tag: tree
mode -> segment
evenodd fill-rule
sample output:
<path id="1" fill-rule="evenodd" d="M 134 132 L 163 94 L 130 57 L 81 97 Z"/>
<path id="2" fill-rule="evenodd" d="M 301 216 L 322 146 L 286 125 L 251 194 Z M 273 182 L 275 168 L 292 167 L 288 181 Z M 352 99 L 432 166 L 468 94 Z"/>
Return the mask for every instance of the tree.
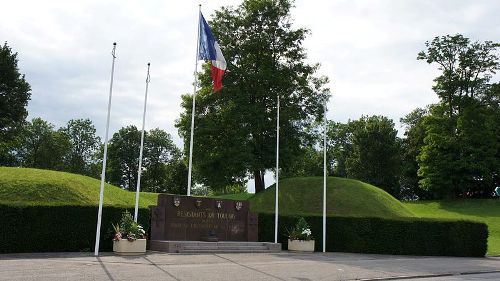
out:
<path id="1" fill-rule="evenodd" d="M 187 176 L 187 168 L 185 164 L 182 160 L 182 152 L 176 147 L 168 133 L 159 129 L 153 129 L 148 132 L 145 138 L 145 155 L 143 163 L 145 168 L 144 175 L 144 184 L 145 190 L 153 192 L 164 192 L 178 194 L 187 194 L 186 184 Z"/>
<path id="2" fill-rule="evenodd" d="M 141 181 L 141 190 L 155 192 L 184 193 L 187 176 L 187 169 L 184 163 L 181 161 L 182 155 L 177 147 L 173 143 L 170 135 L 164 131 L 159 129 L 154 129 L 145 133 Z M 122 128 L 113 135 L 108 147 L 109 163 L 107 167 L 110 181 L 114 184 L 129 190 L 136 190 L 137 183 L 141 132 L 134 126 L 128 126 Z"/>
<path id="3" fill-rule="evenodd" d="M 352 134 L 354 129 L 353 122 L 343 123 L 339 122 L 330 121 L 328 122 L 327 139 L 328 143 L 327 145 L 327 149 L 328 161 L 332 163 L 327 167 L 331 167 L 330 175 L 341 177 L 347 177 L 347 170 L 346 165 L 347 159 L 353 152 L 353 147 Z"/>
<path id="4" fill-rule="evenodd" d="M 499 125 L 498 121 L 499 109 L 498 104 L 499 98 L 495 90 L 497 86 L 489 84 L 493 74 L 500 69 L 500 59 L 496 51 L 500 45 L 489 41 L 471 43 L 469 39 L 459 35 L 452 36 L 436 37 L 432 42 L 426 42 L 427 50 L 419 53 L 417 59 L 425 60 L 429 63 L 437 63 L 442 74 L 435 79 L 434 90 L 440 99 L 440 103 L 431 107 L 430 115 L 424 118 L 425 133 L 424 142 L 418 157 L 420 182 L 420 187 L 430 192 L 434 198 L 446 198 L 480 196 L 488 196 L 494 188 L 494 183 L 498 175 L 499 150 L 498 139 Z"/>
<path id="5" fill-rule="evenodd" d="M 138 167 L 138 163 L 140 143 L 140 132 L 135 126 L 131 125 L 132 126 L 122 127 L 118 132 L 114 133 L 108 144 L 108 159 L 107 172 L 110 182 L 125 189 L 132 190 L 136 190 Z"/>
<path id="6" fill-rule="evenodd" d="M 394 123 L 389 119 L 383 116 L 363 116 L 359 120 L 348 122 L 352 132 L 352 152 L 347 156 L 346 163 L 347 177 L 358 179 L 372 184 L 385 190 L 393 195 L 397 196 L 399 192 L 399 185 L 398 181 L 400 174 L 400 143 L 397 137 L 397 130 L 394 129 Z"/>
<path id="7" fill-rule="evenodd" d="M 417 108 L 408 114 L 399 120 L 405 127 L 404 138 L 402 141 L 402 148 L 401 152 L 402 162 L 402 168 L 400 182 L 400 198 L 407 199 L 412 199 L 416 197 L 422 199 L 426 199 L 430 197 L 425 190 L 419 188 L 419 181 L 420 179 L 417 174 L 419 167 L 417 158 L 421 151 L 421 149 L 424 145 L 424 139 L 426 135 L 426 129 L 424 125 L 424 119 L 430 114 L 428 109 Z"/>
<path id="8" fill-rule="evenodd" d="M 428 50 L 419 52 L 417 60 L 424 60 L 430 64 L 435 62 L 443 73 L 434 80 L 436 83 L 433 88 L 436 93 L 440 98 L 442 103 L 447 105 L 446 110 L 450 119 L 461 113 L 462 101 L 463 97 L 474 98 L 480 96 L 482 91 L 495 72 L 500 69 L 500 65 L 499 58 L 495 51 L 500 45 L 491 41 L 479 42 L 472 42 L 467 38 L 459 34 L 453 36 L 449 35 L 434 38 L 431 42 L 427 41 L 425 44 Z"/>
<path id="9" fill-rule="evenodd" d="M 65 161 L 71 145 L 67 136 L 59 132 L 54 131 L 54 125 L 47 122 L 40 118 L 35 118 L 30 122 L 26 123 L 23 129 L 21 140 L 22 145 L 17 148 L 17 155 L 22 166 L 27 167 L 39 168 L 55 170 L 65 170 Z"/>
<path id="10" fill-rule="evenodd" d="M 311 134 L 303 128 L 321 118 L 323 113 L 323 101 L 329 97 L 329 92 L 324 87 L 328 80 L 324 77 L 314 77 L 320 65 L 310 65 L 305 62 L 306 54 L 302 44 L 309 31 L 303 28 L 293 29 L 290 14 L 292 0 L 246 0 L 237 7 L 226 7 L 216 12 L 210 24 L 228 64 L 224 80 L 224 88 L 215 94 L 211 93 L 212 86 L 210 68 L 205 64 L 198 78 L 200 87 L 196 97 L 194 157 L 193 161 L 196 174 L 201 183 L 215 188 L 244 182 L 247 176 L 254 177 L 256 193 L 264 189 L 264 175 L 266 171 L 275 167 L 275 160 L 277 97 L 281 100 L 280 119 L 280 150 L 281 164 L 284 170 L 289 163 L 293 163 L 298 151 L 309 145 L 313 140 Z M 185 151 L 188 151 L 189 141 L 192 99 L 191 95 L 184 95 L 182 103 L 183 111 L 176 125 L 185 141 Z"/>
<path id="11" fill-rule="evenodd" d="M 86 175 L 91 175 L 91 166 L 95 161 L 95 154 L 97 153 L 100 146 L 100 138 L 96 134 L 96 130 L 90 119 L 73 119 L 68 121 L 66 126 L 60 129 L 59 132 L 67 137 L 71 145 L 71 149 L 67 158 L 66 171 Z"/>
<path id="12" fill-rule="evenodd" d="M 17 53 L 13 53 L 10 47 L 5 42 L 3 46 L 0 45 L 0 165 L 15 165 L 15 157 L 12 153 L 20 135 L 27 113 L 26 107 L 31 95 L 31 88 L 24 76 L 19 73 L 18 64 Z"/>

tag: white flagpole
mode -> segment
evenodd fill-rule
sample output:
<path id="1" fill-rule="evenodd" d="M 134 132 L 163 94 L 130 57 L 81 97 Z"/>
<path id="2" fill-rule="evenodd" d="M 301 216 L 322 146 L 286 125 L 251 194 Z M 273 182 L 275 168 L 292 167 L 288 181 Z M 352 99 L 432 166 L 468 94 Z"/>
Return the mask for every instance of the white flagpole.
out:
<path id="1" fill-rule="evenodd" d="M 324 139 L 323 143 L 324 165 L 324 170 L 323 191 L 323 252 L 326 252 L 326 201 L 327 203 L 326 196 L 326 184 L 327 176 L 326 155 L 326 150 L 327 128 L 327 119 L 326 115 L 327 111 L 326 100 L 325 98 L 324 107 Z"/>
<path id="2" fill-rule="evenodd" d="M 278 243 L 278 205 L 279 183 L 279 129 L 280 131 L 279 121 L 280 103 L 279 94 L 277 97 L 277 131 L 276 152 L 276 184 L 275 193 L 276 191 L 275 198 L 275 243 Z"/>
<path id="3" fill-rule="evenodd" d="M 141 181 L 142 166 L 143 150 L 144 141 L 145 129 L 145 123 L 146 109 L 147 101 L 148 89 L 148 85 L 150 81 L 150 62 L 146 65 L 148 66 L 147 70 L 146 85 L 145 96 L 143 112 L 142 127 L 141 137 L 140 150 L 139 160 L 138 175 L 137 187 L 136 192 L 135 213 L 134 219 L 136 223 L 137 222 L 138 216 L 138 211 L 139 197 Z"/>
<path id="4" fill-rule="evenodd" d="M 114 73 L 114 68 L 116 56 L 115 54 L 116 48 L 116 41 L 113 45 L 112 56 L 113 58 L 112 63 L 111 78 L 109 94 L 108 106 L 106 127 L 105 134 L 104 151 L 101 176 L 100 193 L 97 223 L 96 237 L 95 244 L 95 250 L 94 255 L 98 256 L 99 252 L 100 234 L 102 214 L 103 199 L 105 179 L 106 164 L 107 156 L 108 135 L 109 129 L 110 112 L 111 106 L 112 96 L 112 92 Z"/>
<path id="5" fill-rule="evenodd" d="M 199 17 L 197 37 L 196 52 L 195 68 L 194 75 L 194 80 L 193 97 L 191 122 L 190 143 L 189 161 L 188 174 L 188 179 L 187 196 L 191 196 L 192 165 L 193 143 L 194 130 L 195 108 L 195 99 L 197 84 L 197 70 L 198 62 L 199 44 L 200 30 L 201 8 L 201 4 L 199 4 Z"/>

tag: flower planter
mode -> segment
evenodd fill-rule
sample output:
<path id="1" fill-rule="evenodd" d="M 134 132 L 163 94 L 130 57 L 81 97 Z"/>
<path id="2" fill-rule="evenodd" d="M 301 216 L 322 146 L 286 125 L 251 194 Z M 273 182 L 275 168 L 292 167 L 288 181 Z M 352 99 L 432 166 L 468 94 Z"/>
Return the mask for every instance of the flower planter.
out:
<path id="1" fill-rule="evenodd" d="M 127 239 L 123 239 L 118 241 L 113 241 L 113 250 L 115 254 L 120 255 L 140 255 L 145 254 L 146 250 L 146 239 L 137 239 L 133 241 L 128 241 Z"/>
<path id="2" fill-rule="evenodd" d="M 288 250 L 291 251 L 299 251 L 310 252 L 314 252 L 314 246 L 315 241 L 313 240 L 292 240 L 288 239 Z"/>

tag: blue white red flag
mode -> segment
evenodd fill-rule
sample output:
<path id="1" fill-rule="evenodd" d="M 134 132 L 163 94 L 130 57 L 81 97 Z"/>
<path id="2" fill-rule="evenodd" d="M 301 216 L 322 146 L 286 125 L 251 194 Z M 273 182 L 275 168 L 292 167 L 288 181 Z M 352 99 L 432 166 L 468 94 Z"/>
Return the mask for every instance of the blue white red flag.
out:
<path id="1" fill-rule="evenodd" d="M 220 47 L 215 38 L 211 30 L 203 16 L 200 11 L 200 24 L 199 31 L 200 31 L 198 59 L 202 60 L 206 60 L 211 62 L 211 67 L 213 82 L 213 91 L 216 92 L 222 89 L 222 78 L 226 69 L 226 62 L 221 51 Z"/>

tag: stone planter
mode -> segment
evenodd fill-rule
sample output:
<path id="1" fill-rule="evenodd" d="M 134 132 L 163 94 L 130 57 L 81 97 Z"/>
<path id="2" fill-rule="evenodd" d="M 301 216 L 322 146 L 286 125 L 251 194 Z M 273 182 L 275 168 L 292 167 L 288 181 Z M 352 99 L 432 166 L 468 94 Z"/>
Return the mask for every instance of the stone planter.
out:
<path id="1" fill-rule="evenodd" d="M 314 245 L 314 240 L 292 240 L 288 239 L 288 250 L 293 251 L 299 251 L 310 252 L 314 252 L 314 248 L 315 244 Z"/>
<path id="2" fill-rule="evenodd" d="M 128 241 L 127 239 L 123 239 L 118 241 L 113 241 L 113 250 L 115 254 L 120 255 L 140 255 L 145 254 L 146 250 L 146 239 L 137 239 L 133 241 Z"/>

